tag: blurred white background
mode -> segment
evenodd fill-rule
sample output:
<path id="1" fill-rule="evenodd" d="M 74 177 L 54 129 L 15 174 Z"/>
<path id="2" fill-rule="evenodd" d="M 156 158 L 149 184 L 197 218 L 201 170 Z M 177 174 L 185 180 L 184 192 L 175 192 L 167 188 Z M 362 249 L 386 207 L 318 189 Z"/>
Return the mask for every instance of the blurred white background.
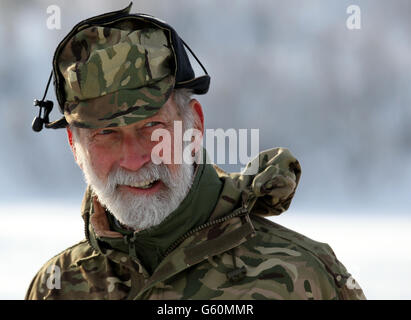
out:
<path id="1" fill-rule="evenodd" d="M 316 240 L 329 243 L 339 258 L 362 286 L 369 299 L 411 299 L 411 249 L 410 191 L 411 187 L 411 37 L 411 2 L 405 0 L 387 1 L 381 0 L 341 1 L 313 0 L 235 0 L 173 0 L 134 1 L 132 11 L 152 14 L 170 23 L 190 46 L 204 64 L 212 78 L 209 94 L 198 97 L 204 108 L 206 128 L 260 128 L 260 150 L 280 146 L 289 148 L 300 161 L 303 169 L 300 185 L 289 211 L 273 220 Z M 21 299 L 33 276 L 46 260 L 83 238 L 83 227 L 80 215 L 80 204 L 85 187 L 80 171 L 75 165 L 67 143 L 64 130 L 45 130 L 35 134 L 31 129 L 31 121 L 38 111 L 32 104 L 33 98 L 41 98 L 50 72 L 54 49 L 63 37 L 78 21 L 91 16 L 125 7 L 130 1 L 22 1 L 0 0 L 0 41 L 2 48 L 0 55 L 0 137 L 1 141 L 0 174 L 0 299 Z M 347 7 L 353 3 L 361 8 L 362 27 L 359 31 L 346 29 Z M 57 5 L 61 10 L 61 30 L 47 29 L 47 7 Z M 239 171 L 240 165 L 221 165 L 225 170 Z M 50 118 L 55 119 L 59 116 L 56 106 Z M 55 101 L 52 87 L 47 96 Z M 201 69 L 195 66 L 198 75 Z"/>

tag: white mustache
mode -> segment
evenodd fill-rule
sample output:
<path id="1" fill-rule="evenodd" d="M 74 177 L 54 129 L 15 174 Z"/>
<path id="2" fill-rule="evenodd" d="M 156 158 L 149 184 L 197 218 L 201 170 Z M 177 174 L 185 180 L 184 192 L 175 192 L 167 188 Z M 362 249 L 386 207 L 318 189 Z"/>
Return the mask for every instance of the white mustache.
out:
<path id="1" fill-rule="evenodd" d="M 107 180 L 107 184 L 109 188 L 113 190 L 119 185 L 136 185 L 142 183 L 146 181 L 150 181 L 161 180 L 166 186 L 171 188 L 176 186 L 176 184 L 172 176 L 170 171 L 164 164 L 158 165 L 152 164 L 154 163 L 150 163 L 136 171 L 130 171 L 120 167 L 112 170 L 109 175 Z"/>

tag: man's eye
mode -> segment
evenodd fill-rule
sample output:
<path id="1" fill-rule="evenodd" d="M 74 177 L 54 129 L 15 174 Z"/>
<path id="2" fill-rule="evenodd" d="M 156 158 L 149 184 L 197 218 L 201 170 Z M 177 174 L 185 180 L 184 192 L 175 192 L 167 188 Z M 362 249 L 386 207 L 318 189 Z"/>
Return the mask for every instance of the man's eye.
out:
<path id="1" fill-rule="evenodd" d="M 151 122 L 149 122 L 144 125 L 144 127 L 151 127 L 155 126 L 159 124 L 161 124 L 161 122 L 153 121 Z"/>
<path id="2" fill-rule="evenodd" d="M 98 135 L 107 135 L 113 133 L 114 131 L 110 129 L 102 129 L 104 130 L 100 130 L 98 133 Z"/>

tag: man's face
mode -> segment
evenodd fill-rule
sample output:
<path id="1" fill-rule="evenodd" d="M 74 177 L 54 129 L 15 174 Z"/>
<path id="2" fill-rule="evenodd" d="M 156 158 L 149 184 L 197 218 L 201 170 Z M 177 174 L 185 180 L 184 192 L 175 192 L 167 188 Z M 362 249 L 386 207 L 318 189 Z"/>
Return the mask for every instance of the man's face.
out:
<path id="1" fill-rule="evenodd" d="M 181 203 L 190 188 L 193 176 L 193 166 L 189 164 L 177 164 L 173 163 L 174 155 L 174 121 L 184 121 L 172 96 L 159 111 L 153 116 L 130 125 L 121 127 L 98 129 L 85 129 L 79 128 L 73 143 L 71 139 L 71 131 L 69 130 L 69 139 L 78 164 L 82 169 L 88 184 L 90 184 L 99 199 L 120 222 L 134 229 L 144 229 L 159 223 Z M 157 129 L 163 129 L 169 132 L 171 138 L 165 140 L 170 142 L 171 163 L 156 165 L 152 162 L 151 156 L 153 147 L 160 142 L 152 140 L 152 132 Z M 183 123 L 183 128 L 195 128 L 202 131 L 202 113 L 198 101 L 192 100 L 189 107 L 193 109 L 194 123 Z"/>

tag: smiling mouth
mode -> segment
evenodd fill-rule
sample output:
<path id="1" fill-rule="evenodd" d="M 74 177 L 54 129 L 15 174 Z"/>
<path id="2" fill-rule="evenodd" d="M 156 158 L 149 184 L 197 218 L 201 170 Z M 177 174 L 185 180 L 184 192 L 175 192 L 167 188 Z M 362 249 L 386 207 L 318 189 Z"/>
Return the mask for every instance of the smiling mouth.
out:
<path id="1" fill-rule="evenodd" d="M 156 184 L 160 182 L 160 180 L 156 180 L 154 179 L 152 180 L 148 180 L 141 182 L 133 184 L 125 185 L 128 187 L 136 188 L 141 189 L 147 189 L 151 188 L 156 185 Z"/>

